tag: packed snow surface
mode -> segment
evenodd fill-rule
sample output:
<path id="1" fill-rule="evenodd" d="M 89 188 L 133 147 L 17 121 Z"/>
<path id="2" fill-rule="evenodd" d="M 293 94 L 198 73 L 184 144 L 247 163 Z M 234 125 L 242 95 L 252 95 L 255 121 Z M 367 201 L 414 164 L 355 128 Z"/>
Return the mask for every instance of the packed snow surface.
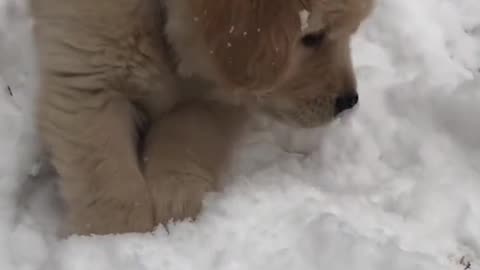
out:
<path id="1" fill-rule="evenodd" d="M 96 237 L 73 237 L 61 240 L 55 234 L 61 212 L 54 186 L 54 176 L 26 177 L 39 168 L 33 167 L 36 148 L 32 126 L 32 100 L 35 95 L 36 81 L 30 34 L 31 18 L 26 14 L 23 0 L 0 0 L 0 270 L 86 270 L 155 270 L 203 269 L 241 270 L 294 269 L 403 270 L 480 269 L 480 0 L 378 0 L 374 13 L 362 26 L 352 45 L 361 103 L 355 111 L 324 128 L 296 131 L 260 120 L 239 148 L 225 192 L 211 195 L 205 200 L 205 209 L 196 223 L 184 222 L 172 225 L 168 234 L 161 227 L 152 234 L 136 234 Z"/>

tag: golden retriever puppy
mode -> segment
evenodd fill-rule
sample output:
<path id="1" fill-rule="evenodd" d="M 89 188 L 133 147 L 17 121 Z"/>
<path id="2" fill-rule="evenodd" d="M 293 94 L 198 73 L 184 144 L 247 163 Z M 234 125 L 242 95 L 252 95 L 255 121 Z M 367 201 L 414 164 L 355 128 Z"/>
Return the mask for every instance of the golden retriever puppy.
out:
<path id="1" fill-rule="evenodd" d="M 264 112 L 286 123 L 302 127 L 315 127 L 328 122 L 341 112 L 352 108 L 358 101 L 349 45 L 351 36 L 370 11 L 373 0 L 67 0 L 30 0 L 35 23 L 35 34 L 41 78 L 41 92 L 38 102 L 38 122 L 41 136 L 62 179 L 60 185 L 68 212 L 66 223 L 69 233 L 100 234 L 150 231 L 158 224 L 195 216 L 200 211 L 204 194 L 217 188 L 232 145 L 249 115 L 243 111 Z"/>

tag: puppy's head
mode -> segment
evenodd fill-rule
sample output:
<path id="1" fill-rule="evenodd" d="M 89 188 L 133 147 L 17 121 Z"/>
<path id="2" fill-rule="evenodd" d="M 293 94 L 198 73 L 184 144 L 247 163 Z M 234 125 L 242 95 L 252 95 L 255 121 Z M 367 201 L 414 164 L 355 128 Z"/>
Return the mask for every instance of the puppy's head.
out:
<path id="1" fill-rule="evenodd" d="M 369 13 L 374 0 L 183 0 L 184 6 L 176 8 L 186 20 L 190 20 L 190 26 L 176 24 L 170 25 L 170 32 L 175 42 L 175 36 L 183 38 L 177 39 L 174 46 L 179 48 L 184 67 L 190 65 L 193 72 L 212 80 L 223 90 L 222 96 L 245 103 L 260 109 L 288 123 L 305 127 L 318 126 L 332 119 L 339 113 L 354 106 L 358 100 L 355 77 L 353 72 L 350 53 L 350 37 Z M 185 34 L 185 27 L 190 27 L 194 33 Z"/>

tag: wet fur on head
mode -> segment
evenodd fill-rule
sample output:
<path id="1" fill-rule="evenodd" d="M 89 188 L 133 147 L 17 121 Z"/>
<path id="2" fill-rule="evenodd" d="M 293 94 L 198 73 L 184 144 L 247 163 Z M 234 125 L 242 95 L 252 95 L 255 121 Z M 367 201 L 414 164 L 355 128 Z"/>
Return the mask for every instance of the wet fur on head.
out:
<path id="1" fill-rule="evenodd" d="M 234 86 L 247 87 L 256 89 L 273 85 L 277 79 L 283 74 L 290 61 L 289 57 L 294 41 L 298 39 L 298 29 L 300 29 L 300 22 L 297 11 L 301 10 L 302 6 L 299 1 L 283 0 L 278 0 L 273 4 L 269 4 L 269 1 L 215 1 L 199 1 L 192 3 L 194 16 L 198 19 L 198 23 L 206 41 L 206 45 L 213 57 L 214 63 L 225 79 Z"/>

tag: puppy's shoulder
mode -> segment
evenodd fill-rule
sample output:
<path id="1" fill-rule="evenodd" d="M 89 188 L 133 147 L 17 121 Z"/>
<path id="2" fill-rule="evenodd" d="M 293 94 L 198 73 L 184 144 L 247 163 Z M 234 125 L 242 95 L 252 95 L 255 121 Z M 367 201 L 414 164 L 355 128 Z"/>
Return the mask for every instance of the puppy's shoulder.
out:
<path id="1" fill-rule="evenodd" d="M 128 31 L 131 26 L 135 25 L 139 17 L 136 11 L 141 4 L 141 0 L 102 0 L 98 1 L 94 0 L 31 0 L 31 10 L 36 25 L 40 27 L 40 31 L 73 31 L 80 32 L 89 30 L 93 33 L 107 35 L 113 35 Z"/>

